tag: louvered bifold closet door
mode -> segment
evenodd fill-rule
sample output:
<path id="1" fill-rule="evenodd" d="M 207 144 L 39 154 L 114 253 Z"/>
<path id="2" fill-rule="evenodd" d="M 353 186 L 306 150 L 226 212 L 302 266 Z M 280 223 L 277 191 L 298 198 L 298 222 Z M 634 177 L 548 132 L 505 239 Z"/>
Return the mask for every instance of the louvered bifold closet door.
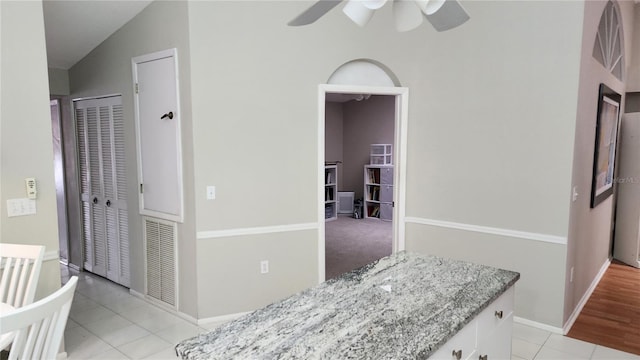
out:
<path id="1" fill-rule="evenodd" d="M 87 130 L 87 109 L 80 107 L 76 104 L 75 112 L 77 139 L 78 137 L 78 153 L 79 175 L 81 198 L 83 221 L 83 255 L 84 259 L 83 263 L 84 269 L 93 272 L 93 248 L 91 219 L 92 217 L 90 195 L 90 177 L 88 157 Z"/>
<path id="2" fill-rule="evenodd" d="M 146 261 L 147 285 L 147 295 L 167 304 L 176 306 L 176 271 L 175 258 L 176 228 L 175 223 L 146 218 L 145 223 Z"/>
<path id="3" fill-rule="evenodd" d="M 83 207 L 84 263 L 85 269 L 108 278 L 125 286 L 129 286 L 129 260 L 128 225 L 126 203 L 126 185 L 124 135 L 124 121 L 122 111 L 121 96 L 77 101 L 75 105 L 79 149 L 80 175 Z"/>

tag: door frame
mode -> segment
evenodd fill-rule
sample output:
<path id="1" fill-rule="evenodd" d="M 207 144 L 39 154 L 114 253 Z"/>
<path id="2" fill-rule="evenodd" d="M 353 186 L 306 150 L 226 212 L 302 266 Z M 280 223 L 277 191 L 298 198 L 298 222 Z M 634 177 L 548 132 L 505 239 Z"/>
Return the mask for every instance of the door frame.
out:
<path id="1" fill-rule="evenodd" d="M 395 96 L 394 141 L 395 141 L 393 157 L 394 165 L 394 191 L 392 253 L 405 250 L 405 219 L 407 144 L 408 105 L 409 88 L 404 87 L 392 87 L 349 85 L 342 85 L 320 84 L 318 88 L 317 169 L 317 206 L 318 240 L 318 283 L 325 282 L 325 233 L 324 202 L 325 124 L 325 105 L 327 93 L 358 94 L 385 95 Z"/>

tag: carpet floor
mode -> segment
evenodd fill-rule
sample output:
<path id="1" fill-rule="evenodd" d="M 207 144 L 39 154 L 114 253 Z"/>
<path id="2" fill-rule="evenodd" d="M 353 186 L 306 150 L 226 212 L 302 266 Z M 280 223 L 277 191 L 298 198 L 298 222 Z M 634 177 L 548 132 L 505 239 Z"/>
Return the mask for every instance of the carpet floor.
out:
<path id="1" fill-rule="evenodd" d="M 392 250 L 392 222 L 375 219 L 355 219 L 350 216 L 339 216 L 337 220 L 325 222 L 325 276 L 327 280 L 360 267 L 391 254 Z"/>

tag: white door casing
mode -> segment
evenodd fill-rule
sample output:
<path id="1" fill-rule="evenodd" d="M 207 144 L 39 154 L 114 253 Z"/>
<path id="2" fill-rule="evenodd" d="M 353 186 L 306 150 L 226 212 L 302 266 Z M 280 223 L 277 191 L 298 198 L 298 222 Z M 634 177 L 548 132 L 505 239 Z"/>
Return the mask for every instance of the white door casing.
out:
<path id="1" fill-rule="evenodd" d="M 140 187 L 139 201 L 141 215 L 179 222 L 183 222 L 183 193 L 180 109 L 179 102 L 177 49 L 170 49 L 133 58 L 132 60 L 136 132 L 137 138 L 138 176 Z"/>

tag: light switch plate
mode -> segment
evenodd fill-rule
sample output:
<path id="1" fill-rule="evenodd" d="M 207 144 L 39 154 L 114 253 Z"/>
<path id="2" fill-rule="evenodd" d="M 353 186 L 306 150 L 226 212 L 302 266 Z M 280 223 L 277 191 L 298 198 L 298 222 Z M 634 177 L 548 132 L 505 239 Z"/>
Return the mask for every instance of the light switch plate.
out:
<path id="1" fill-rule="evenodd" d="M 36 201 L 31 199 L 25 198 L 18 199 L 7 199 L 7 213 L 8 217 L 23 216 L 28 215 L 32 215 L 36 214 Z"/>

